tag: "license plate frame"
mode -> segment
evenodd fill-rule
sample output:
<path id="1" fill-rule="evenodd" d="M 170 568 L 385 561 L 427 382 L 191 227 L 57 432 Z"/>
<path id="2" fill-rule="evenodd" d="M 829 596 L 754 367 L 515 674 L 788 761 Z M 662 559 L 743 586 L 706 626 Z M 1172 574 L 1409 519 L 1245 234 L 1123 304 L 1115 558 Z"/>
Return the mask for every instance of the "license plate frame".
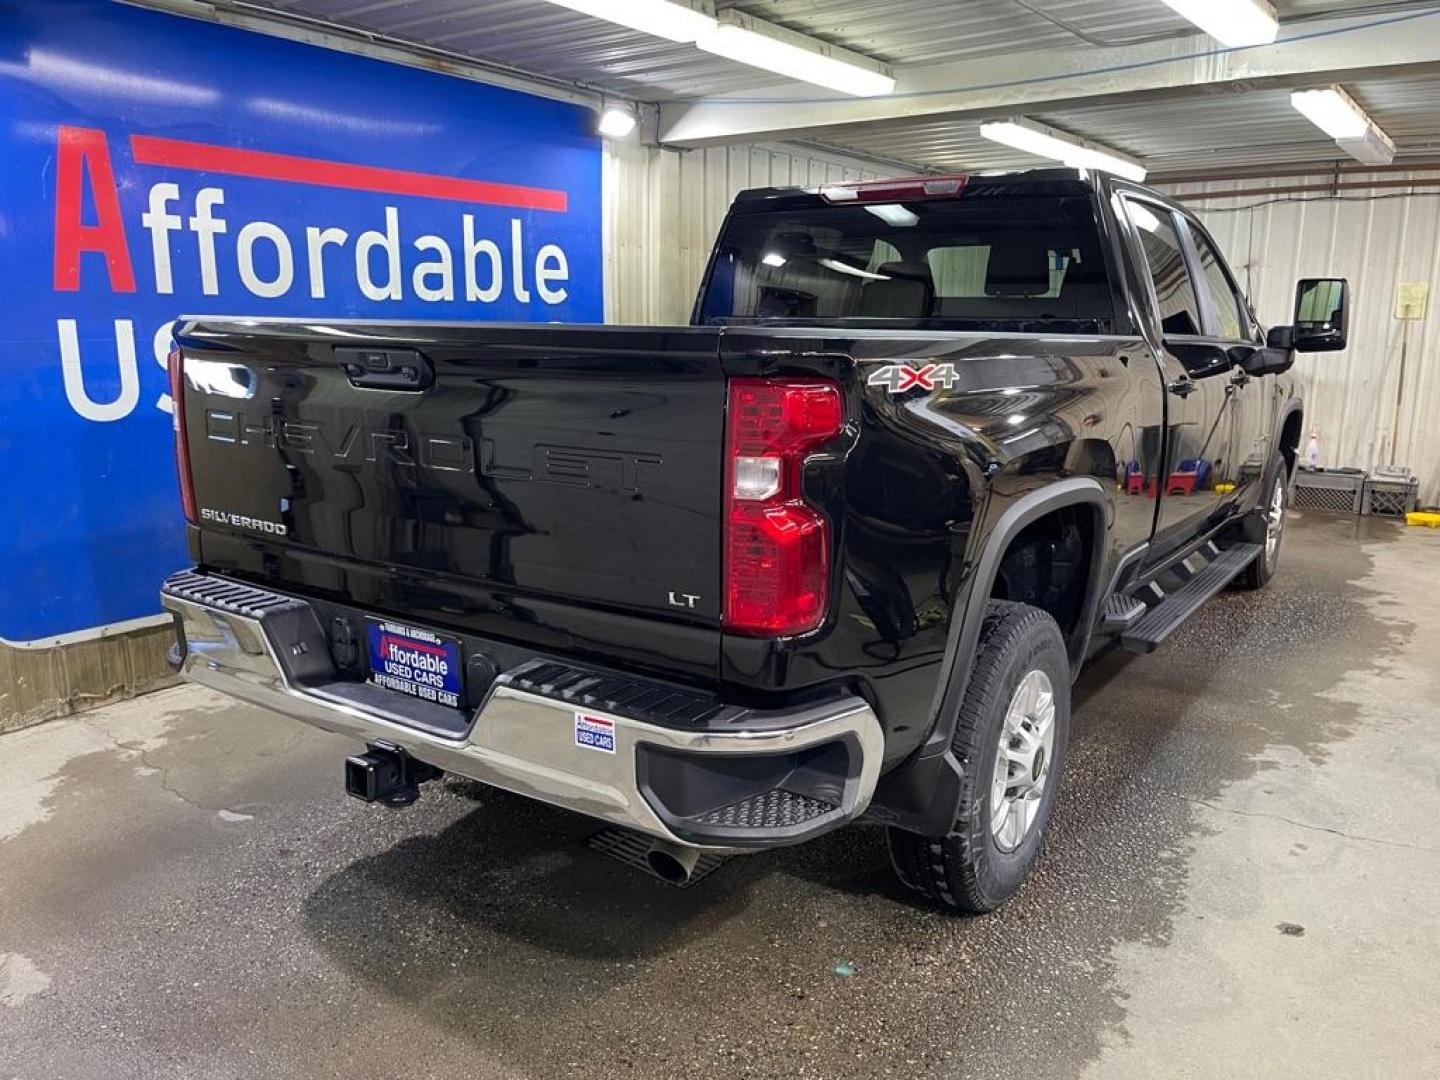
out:
<path id="1" fill-rule="evenodd" d="M 464 699 L 464 673 L 463 654 L 459 640 L 427 629 L 393 620 L 366 618 L 366 636 L 370 683 L 384 689 L 404 694 L 419 700 L 452 708 L 460 708 Z"/>

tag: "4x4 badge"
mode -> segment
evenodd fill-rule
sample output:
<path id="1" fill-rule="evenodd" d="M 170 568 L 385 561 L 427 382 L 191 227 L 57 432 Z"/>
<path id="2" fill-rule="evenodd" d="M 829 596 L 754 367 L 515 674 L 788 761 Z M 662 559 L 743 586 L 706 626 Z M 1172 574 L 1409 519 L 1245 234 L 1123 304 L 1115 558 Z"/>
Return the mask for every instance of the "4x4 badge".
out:
<path id="1" fill-rule="evenodd" d="M 928 363 L 917 366 L 912 364 L 892 364 L 881 366 L 870 373 L 866 383 L 871 386 L 883 386 L 892 394 L 904 393 L 913 389 L 932 391 L 938 386 L 947 390 L 952 389 L 961 379 L 953 364 L 947 362 L 940 364 Z"/>

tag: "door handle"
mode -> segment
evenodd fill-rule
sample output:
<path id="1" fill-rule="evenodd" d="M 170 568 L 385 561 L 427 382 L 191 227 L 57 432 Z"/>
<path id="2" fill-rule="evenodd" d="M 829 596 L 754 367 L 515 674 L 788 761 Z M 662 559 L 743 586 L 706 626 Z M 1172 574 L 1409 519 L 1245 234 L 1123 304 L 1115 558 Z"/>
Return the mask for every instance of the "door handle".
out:
<path id="1" fill-rule="evenodd" d="M 1234 374 L 1230 380 L 1231 385 L 1237 387 L 1242 387 L 1248 384 L 1251 380 L 1251 376 L 1247 373 L 1243 371 L 1239 371 Z"/>
<path id="2" fill-rule="evenodd" d="M 360 388 L 408 391 L 426 390 L 434 381 L 434 369 L 428 358 L 418 351 L 410 349 L 336 348 L 335 355 L 353 386 Z"/>
<path id="3" fill-rule="evenodd" d="M 1187 397 L 1197 389 L 1197 384 L 1187 376 L 1174 380 L 1167 385 L 1167 390 L 1171 393 L 1183 398 Z"/>

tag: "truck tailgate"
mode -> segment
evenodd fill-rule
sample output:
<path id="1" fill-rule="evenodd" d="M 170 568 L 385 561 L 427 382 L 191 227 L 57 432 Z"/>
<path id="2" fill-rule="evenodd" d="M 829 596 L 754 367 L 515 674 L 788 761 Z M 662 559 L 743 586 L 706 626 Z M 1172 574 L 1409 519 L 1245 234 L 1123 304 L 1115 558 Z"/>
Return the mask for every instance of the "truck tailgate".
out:
<path id="1" fill-rule="evenodd" d="M 401 602 L 399 582 L 428 592 L 425 604 L 403 596 L 405 607 L 438 612 L 452 626 L 527 640 L 527 600 L 560 610 L 662 615 L 695 628 L 719 628 L 725 385 L 718 358 L 718 331 L 706 329 L 354 323 L 197 319 L 176 328 L 185 374 L 184 419 L 195 494 L 199 561 L 284 586 Z"/>

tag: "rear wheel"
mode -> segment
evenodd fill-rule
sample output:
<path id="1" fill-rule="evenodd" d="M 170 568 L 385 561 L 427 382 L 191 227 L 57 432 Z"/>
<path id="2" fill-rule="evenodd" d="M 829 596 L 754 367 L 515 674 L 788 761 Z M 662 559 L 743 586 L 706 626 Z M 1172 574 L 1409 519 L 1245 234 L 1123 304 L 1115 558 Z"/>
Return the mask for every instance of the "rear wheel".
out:
<path id="1" fill-rule="evenodd" d="M 942 838 L 925 837 L 892 829 L 887 832 L 892 861 L 901 879 L 910 887 L 953 909 L 974 913 L 989 912 L 1010 898 L 1022 886 L 1041 850 L 1065 760 L 1069 728 L 1069 662 L 1060 628 L 1047 612 L 1022 604 L 992 602 L 987 609 L 973 671 L 958 717 L 952 748 L 963 769 L 961 797 L 952 831 Z"/>
<path id="2" fill-rule="evenodd" d="M 1268 473 L 1269 479 L 1256 513 L 1261 516 L 1264 531 L 1260 552 L 1252 563 L 1235 579 L 1240 587 L 1253 590 L 1263 588 L 1271 579 L 1277 570 L 1288 503 L 1288 470 L 1284 458 L 1277 453 L 1272 459 Z"/>

